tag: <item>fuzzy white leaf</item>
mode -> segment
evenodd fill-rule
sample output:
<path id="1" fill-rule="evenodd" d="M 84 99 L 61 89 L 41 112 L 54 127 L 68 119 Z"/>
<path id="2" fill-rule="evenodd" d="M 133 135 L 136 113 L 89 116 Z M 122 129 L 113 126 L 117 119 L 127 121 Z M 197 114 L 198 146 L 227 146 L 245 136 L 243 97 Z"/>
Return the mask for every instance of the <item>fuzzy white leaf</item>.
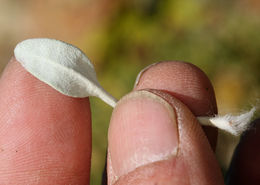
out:
<path id="1" fill-rule="evenodd" d="M 16 47 L 14 51 L 15 57 L 22 65 L 25 69 L 37 78 L 51 86 L 55 89 L 63 94 L 73 97 L 78 97 L 97 96 L 110 105 L 114 107 L 116 103 L 116 99 L 109 94 L 102 88 L 97 79 L 95 70 L 91 62 L 81 50 L 71 45 L 64 42 L 52 39 L 40 38 L 36 39 L 30 39 L 20 42 Z"/>

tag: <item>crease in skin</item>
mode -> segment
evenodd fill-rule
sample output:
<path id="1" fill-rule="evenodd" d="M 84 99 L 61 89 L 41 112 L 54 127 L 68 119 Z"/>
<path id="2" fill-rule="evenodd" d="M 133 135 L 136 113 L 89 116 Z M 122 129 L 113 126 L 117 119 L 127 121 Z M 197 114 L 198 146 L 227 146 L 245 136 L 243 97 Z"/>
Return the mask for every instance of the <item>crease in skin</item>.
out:
<path id="1" fill-rule="evenodd" d="M 182 118 L 179 116 L 179 112 L 176 107 L 173 106 L 168 103 L 167 99 L 172 98 L 172 95 L 169 94 L 161 91 L 160 90 L 150 89 L 145 89 L 143 90 L 151 93 L 154 94 L 154 95 L 159 97 L 165 101 L 170 106 L 174 112 L 176 116 L 175 117 L 175 121 L 178 129 L 177 130 L 178 141 L 180 141 L 180 131 L 179 131 L 181 128 L 181 124 L 178 123 L 180 123 Z M 179 151 L 179 146 L 175 152 L 176 157 L 177 156 Z"/>
<path id="2" fill-rule="evenodd" d="M 135 169 L 145 165 L 150 164 L 155 162 L 167 160 L 173 157 L 176 157 L 178 153 L 179 149 L 178 147 L 177 147 L 172 150 L 166 153 L 160 154 L 159 155 L 157 154 L 153 155 L 149 154 L 149 160 L 147 159 L 142 163 L 141 164 L 139 160 L 137 163 L 136 158 L 137 158 L 141 157 L 135 153 L 135 155 L 130 159 L 132 164 L 134 163 L 136 167 L 136 168 L 130 171 L 134 171 Z M 144 148 L 142 148 L 142 151 L 144 151 Z M 145 158 L 145 156 L 142 157 Z"/>
<path id="3" fill-rule="evenodd" d="M 191 128 L 191 129 L 184 131 L 183 132 L 184 128 L 182 127 L 186 126 L 182 123 L 185 123 L 185 119 L 183 116 L 183 110 L 181 109 L 179 104 L 182 102 L 178 102 L 178 99 L 176 99 L 170 94 L 157 90 L 152 89 L 148 91 L 150 91 L 153 93 L 158 94 L 156 95 L 160 96 L 166 100 L 168 100 L 169 104 L 171 104 L 173 108 L 176 112 L 177 117 L 178 133 L 180 143 L 182 143 L 182 144 L 180 144 L 181 147 L 183 143 L 184 141 L 180 139 L 186 137 L 183 135 L 185 132 L 185 135 L 188 134 L 187 131 L 192 132 L 194 132 L 193 128 L 197 128 L 193 126 Z M 189 165 L 190 161 L 188 161 L 184 160 L 184 163 L 186 163 L 186 165 L 184 165 L 184 167 L 187 171 L 188 176 L 187 177 L 187 181 L 189 181 L 188 185 L 189 184 L 194 184 L 193 177 L 197 174 L 195 174 L 197 170 L 195 172 L 189 168 L 187 168 L 186 169 L 187 161 Z M 195 116 L 193 119 L 189 121 L 191 121 L 191 125 L 196 125 L 198 122 L 198 121 Z M 180 146 L 179 152 L 179 156 L 181 156 L 183 153 L 181 148 Z M 187 159 L 189 158 L 189 154 L 188 156 L 186 155 L 185 159 Z M 186 153 L 187 154 L 190 152 Z M 212 182 L 214 182 L 213 180 Z M 176 106 L 173 106 L 174 105 Z M 205 138 L 205 135 L 204 136 Z M 206 138 L 205 139 L 206 141 Z"/>

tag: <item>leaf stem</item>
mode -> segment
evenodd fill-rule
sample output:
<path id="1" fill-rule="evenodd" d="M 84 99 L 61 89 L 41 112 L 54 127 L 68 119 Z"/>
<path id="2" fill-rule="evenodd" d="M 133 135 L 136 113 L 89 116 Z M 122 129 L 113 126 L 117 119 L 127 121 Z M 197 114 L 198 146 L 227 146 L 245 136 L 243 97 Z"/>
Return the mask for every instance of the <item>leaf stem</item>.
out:
<path id="1" fill-rule="evenodd" d="M 109 93 L 102 87 L 101 86 L 97 89 L 98 91 L 96 96 L 102 100 L 113 108 L 116 106 L 118 100 Z"/>

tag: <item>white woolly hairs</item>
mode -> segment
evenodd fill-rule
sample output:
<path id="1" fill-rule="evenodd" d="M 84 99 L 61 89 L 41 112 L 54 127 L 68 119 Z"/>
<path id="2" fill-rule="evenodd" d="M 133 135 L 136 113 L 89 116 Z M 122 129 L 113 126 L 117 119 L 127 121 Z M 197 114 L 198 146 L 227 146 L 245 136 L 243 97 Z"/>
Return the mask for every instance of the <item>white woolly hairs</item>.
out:
<path id="1" fill-rule="evenodd" d="M 46 83 L 63 94 L 73 97 L 81 97 L 94 96 L 98 97 L 111 106 L 115 107 L 117 100 L 111 95 L 105 91 L 99 83 L 97 79 L 95 70 L 92 64 L 85 54 L 81 50 L 74 46 L 58 40 L 42 38 L 43 39 L 29 39 L 21 42 L 15 47 L 14 53 L 16 58 L 23 66 L 30 73 L 40 80 Z M 238 135 L 247 129 L 254 114 L 256 108 L 253 108 L 248 112 L 237 116 L 229 115 L 210 117 L 198 117 L 198 121 L 203 125 L 210 125 L 226 131 L 234 135 Z"/>

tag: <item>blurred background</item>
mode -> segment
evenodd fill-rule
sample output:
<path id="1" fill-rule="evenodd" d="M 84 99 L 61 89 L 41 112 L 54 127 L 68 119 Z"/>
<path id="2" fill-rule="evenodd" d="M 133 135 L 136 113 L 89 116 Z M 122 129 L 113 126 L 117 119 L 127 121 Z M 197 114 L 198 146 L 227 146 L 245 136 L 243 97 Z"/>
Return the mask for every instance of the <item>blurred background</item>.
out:
<path id="1" fill-rule="evenodd" d="M 17 43 L 27 38 L 42 37 L 54 38 L 68 42 L 77 46 L 86 53 L 96 67 L 98 77 L 101 83 L 110 93 L 119 98 L 131 90 L 138 72 L 147 65 L 155 62 L 167 60 L 177 60 L 191 62 L 204 70 L 211 80 L 215 89 L 220 114 L 240 112 L 250 109 L 252 105 L 257 105 L 260 93 L 260 0 L 217 0 L 213 1 L 207 0 L 134 0 L 130 1 L 124 0 L 12 0 L 0 0 L 0 73 L 13 54 L 13 50 Z M 107 130 L 112 109 L 96 98 L 91 98 L 93 126 L 93 145 L 91 181 L 93 185 L 100 184 L 100 178 L 104 166 L 107 141 Z M 223 172 L 227 169 L 229 159 L 232 154 L 232 148 L 239 138 L 231 138 L 225 134 L 221 137 L 230 141 L 219 145 L 218 158 L 221 162 Z M 224 152 L 223 145 L 229 149 Z"/>

